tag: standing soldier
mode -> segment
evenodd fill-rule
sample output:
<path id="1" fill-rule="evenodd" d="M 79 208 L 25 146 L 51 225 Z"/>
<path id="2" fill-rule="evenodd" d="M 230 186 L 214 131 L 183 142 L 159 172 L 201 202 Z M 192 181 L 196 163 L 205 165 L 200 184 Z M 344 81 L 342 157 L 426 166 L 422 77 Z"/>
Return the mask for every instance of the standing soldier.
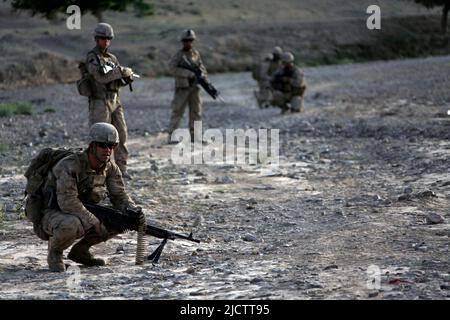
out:
<path id="1" fill-rule="evenodd" d="M 280 58 L 282 53 L 282 49 L 277 46 L 272 49 L 272 54 L 266 57 L 265 61 L 261 63 L 258 71 L 259 73 L 259 80 L 254 77 L 258 82 L 259 86 L 259 93 L 255 94 L 258 104 L 260 108 L 269 107 L 272 98 L 272 94 L 271 79 L 274 73 L 280 68 L 281 64 Z"/>
<path id="2" fill-rule="evenodd" d="M 119 98 L 119 91 L 121 87 L 130 84 L 133 80 L 133 72 L 131 68 L 124 67 L 120 66 L 118 59 L 108 51 L 108 49 L 114 36 L 113 28 L 107 23 L 99 23 L 94 30 L 94 34 L 96 47 L 87 54 L 86 63 L 88 73 L 91 75 L 91 94 L 89 97 L 89 125 L 99 122 L 105 122 L 110 123 L 118 130 L 120 142 L 115 150 L 114 157 L 115 161 L 122 173 L 123 177 L 129 179 L 131 178 L 127 171 L 128 150 L 126 145 L 127 137 L 127 126 L 125 120 L 123 108 Z"/>
<path id="3" fill-rule="evenodd" d="M 272 58 L 271 62 L 267 71 L 268 77 L 270 83 L 270 77 L 278 70 L 281 65 L 281 56 L 283 52 L 281 48 L 277 46 L 273 48 L 272 53 Z"/>
<path id="4" fill-rule="evenodd" d="M 199 52 L 193 48 L 193 42 L 196 38 L 195 32 L 191 28 L 183 31 L 181 35 L 182 49 L 177 52 L 170 61 L 170 67 L 175 79 L 175 91 L 173 100 L 171 104 L 172 112 L 168 131 L 169 135 L 169 144 L 178 143 L 170 140 L 173 131 L 177 129 L 182 118 L 187 104 L 189 105 L 189 128 L 191 136 L 191 141 L 194 141 L 194 121 L 201 121 L 202 106 L 202 102 L 199 91 L 200 90 L 196 82 L 196 77 L 194 73 L 179 66 L 183 59 L 187 59 L 190 63 L 199 67 L 202 72 L 202 76 L 206 76 L 207 72 L 204 66 Z"/>
<path id="5" fill-rule="evenodd" d="M 258 91 L 254 91 L 255 97 L 260 108 L 265 108 L 269 106 L 270 99 L 268 95 L 270 88 L 270 83 L 271 82 L 267 83 L 267 77 L 269 66 L 273 58 L 273 54 L 267 54 L 263 60 L 257 63 L 254 67 L 252 71 L 252 77 L 257 81 L 258 87 Z"/>
<path id="6" fill-rule="evenodd" d="M 299 112 L 303 111 L 303 97 L 306 89 L 306 85 L 303 72 L 299 68 L 294 65 L 294 58 L 293 54 L 289 52 L 284 52 L 281 57 L 282 63 L 282 67 L 272 76 L 271 83 L 273 90 L 272 104 L 281 108 L 283 113 L 284 113 L 290 110 L 293 112 Z"/>

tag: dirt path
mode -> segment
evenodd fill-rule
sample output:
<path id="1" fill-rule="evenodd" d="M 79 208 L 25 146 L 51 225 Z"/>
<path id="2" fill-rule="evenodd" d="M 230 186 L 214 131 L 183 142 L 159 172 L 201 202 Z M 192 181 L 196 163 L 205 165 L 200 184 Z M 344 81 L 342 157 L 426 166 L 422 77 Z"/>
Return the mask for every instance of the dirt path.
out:
<path id="1" fill-rule="evenodd" d="M 39 113 L 31 117 L 0 118 L 2 140 L 9 143 L 10 152 L 1 154 L 0 190 L 3 220 L 0 230 L 0 298 L 44 298 L 215 299 L 368 299 L 440 299 L 449 297 L 450 279 L 448 264 L 450 233 L 448 206 L 450 178 L 447 172 L 447 158 L 450 151 L 447 111 L 450 100 L 447 66 L 449 57 L 305 69 L 309 84 L 307 110 L 304 114 L 280 116 L 277 109 L 258 110 L 252 98 L 252 82 L 248 74 L 226 74 L 212 77 L 228 102 L 224 106 L 205 98 L 205 128 L 280 128 L 280 165 L 276 169 L 261 165 L 181 166 L 172 164 L 169 158 L 174 147 L 166 144 L 167 135 L 156 132 L 165 127 L 169 111 L 171 79 L 145 80 L 136 84 L 134 95 L 124 92 L 130 129 L 131 171 L 134 179 L 127 184 L 130 194 L 145 209 L 150 220 L 164 227 L 185 233 L 192 231 L 203 242 L 197 245 L 181 241 L 168 243 L 159 265 L 134 266 L 135 234 L 129 233 L 97 246 L 94 252 L 108 260 L 107 267 L 73 269 L 66 275 L 48 273 L 46 269 L 46 244 L 33 236 L 30 224 L 18 219 L 24 166 L 32 155 L 43 146 L 61 144 L 81 145 L 86 118 L 84 102 L 75 95 L 71 86 L 52 86 L 0 92 L 0 98 L 21 97 L 28 100 L 46 99 L 36 106 L 40 111 L 49 100 L 58 108 L 56 114 Z M 431 212 L 441 215 L 446 223 L 428 224 L 426 218 Z M 155 239 L 149 239 L 151 250 L 159 242 Z"/>

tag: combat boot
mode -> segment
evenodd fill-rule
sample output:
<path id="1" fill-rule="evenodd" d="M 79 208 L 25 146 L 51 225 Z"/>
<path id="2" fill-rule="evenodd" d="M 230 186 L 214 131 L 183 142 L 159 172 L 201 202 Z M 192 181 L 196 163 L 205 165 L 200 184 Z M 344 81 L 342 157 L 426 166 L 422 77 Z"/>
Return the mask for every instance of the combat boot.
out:
<path id="1" fill-rule="evenodd" d="M 89 251 L 89 246 L 85 241 L 81 240 L 81 241 L 74 245 L 68 255 L 68 258 L 73 261 L 87 266 L 104 266 L 106 262 L 102 259 L 98 258 L 94 258 L 92 254 Z"/>
<path id="2" fill-rule="evenodd" d="M 49 249 L 48 254 L 47 260 L 49 268 L 51 272 L 65 272 L 65 266 L 63 260 L 63 253 L 60 251 L 52 249 Z"/>

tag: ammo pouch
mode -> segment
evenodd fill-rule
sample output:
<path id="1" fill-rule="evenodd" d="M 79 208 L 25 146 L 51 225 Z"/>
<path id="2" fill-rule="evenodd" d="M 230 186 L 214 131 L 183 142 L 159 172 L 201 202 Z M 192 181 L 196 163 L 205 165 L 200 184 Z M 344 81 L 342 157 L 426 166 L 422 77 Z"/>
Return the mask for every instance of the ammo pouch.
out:
<path id="1" fill-rule="evenodd" d="M 33 231 L 40 239 L 48 241 L 49 237 L 42 228 L 41 222 L 43 215 L 43 202 L 44 200 L 42 196 L 37 194 L 28 194 L 25 200 L 25 212 L 27 219 L 33 223 Z"/>
<path id="2" fill-rule="evenodd" d="M 25 195 L 26 195 L 25 202 L 25 213 L 28 220 L 34 224 L 36 223 L 40 223 L 43 215 L 44 203 L 43 195 L 41 189 L 43 182 L 42 178 L 39 174 L 35 174 L 37 175 L 30 176 L 26 186 Z"/>
<path id="3" fill-rule="evenodd" d="M 40 223 L 41 220 L 43 215 L 42 213 L 44 208 L 43 207 L 43 201 L 42 196 L 34 194 L 28 194 L 25 200 L 25 213 L 28 220 L 34 224 L 36 223 Z"/>

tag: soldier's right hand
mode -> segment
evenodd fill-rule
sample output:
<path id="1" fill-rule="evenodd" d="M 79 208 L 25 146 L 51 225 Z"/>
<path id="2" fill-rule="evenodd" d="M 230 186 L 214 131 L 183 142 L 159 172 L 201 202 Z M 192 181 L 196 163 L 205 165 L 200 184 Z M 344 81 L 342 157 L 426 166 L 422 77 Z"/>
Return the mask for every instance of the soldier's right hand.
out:
<path id="1" fill-rule="evenodd" d="M 133 72 L 131 68 L 125 67 L 121 67 L 121 69 L 122 77 L 125 78 L 131 77 L 133 74 Z"/>

